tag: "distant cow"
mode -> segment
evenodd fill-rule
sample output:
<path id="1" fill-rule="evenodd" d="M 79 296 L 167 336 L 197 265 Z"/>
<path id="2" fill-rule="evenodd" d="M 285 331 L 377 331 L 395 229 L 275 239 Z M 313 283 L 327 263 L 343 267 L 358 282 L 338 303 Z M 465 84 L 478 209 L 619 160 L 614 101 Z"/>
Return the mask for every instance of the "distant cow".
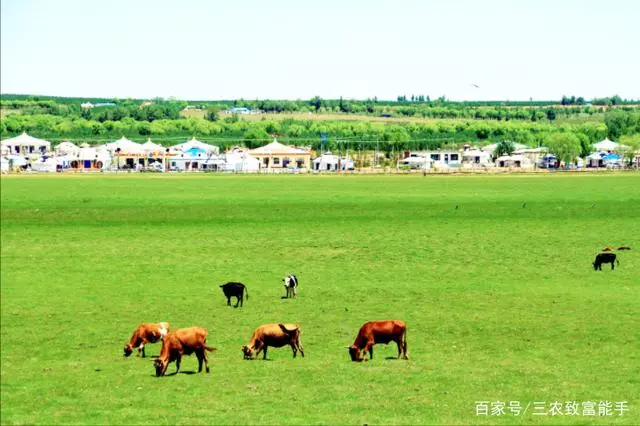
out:
<path id="1" fill-rule="evenodd" d="M 614 270 L 614 262 L 619 265 L 619 261 L 616 258 L 616 253 L 598 253 L 593 263 L 594 270 L 602 270 L 602 264 L 607 263 L 611 263 L 611 270 Z"/>
<path id="2" fill-rule="evenodd" d="M 292 275 L 287 275 L 283 280 L 284 286 L 286 290 L 286 298 L 295 297 L 297 293 L 298 281 L 296 275 L 290 274 Z"/>
<path id="3" fill-rule="evenodd" d="M 124 350 L 124 356 L 129 357 L 132 353 L 134 348 L 138 348 L 138 356 L 145 357 L 144 345 L 148 343 L 155 343 L 164 337 L 168 333 L 169 327 L 169 322 L 161 322 L 159 323 L 144 323 L 138 326 L 138 327 L 134 332 L 130 340 L 129 344 L 125 345 Z"/>
<path id="4" fill-rule="evenodd" d="M 622 247 L 618 247 L 617 250 L 621 251 L 626 250 L 631 250 L 631 247 L 629 246 L 620 246 Z"/>
<path id="5" fill-rule="evenodd" d="M 290 345 L 295 359 L 298 350 L 304 358 L 304 353 L 300 338 L 301 330 L 297 324 L 291 324 L 275 323 L 273 324 L 266 324 L 259 327 L 255 330 L 249 343 L 241 347 L 245 359 L 252 359 L 254 350 L 256 359 L 261 351 L 263 351 L 263 359 L 266 359 L 268 346 L 281 347 L 286 345 Z"/>
<path id="6" fill-rule="evenodd" d="M 238 307 L 238 303 L 242 308 L 244 295 L 245 291 L 247 301 L 249 297 L 248 290 L 244 284 L 237 282 L 229 282 L 220 286 L 222 289 L 224 294 L 227 298 L 227 306 L 231 305 L 230 301 L 231 297 L 236 297 L 236 303 L 234 307 Z"/>
<path id="7" fill-rule="evenodd" d="M 201 327 L 191 327 L 189 328 L 179 329 L 173 332 L 168 333 L 163 340 L 160 356 L 154 360 L 154 364 L 156 371 L 156 376 L 164 376 L 169 363 L 176 361 L 176 373 L 179 371 L 181 359 L 183 355 L 190 355 L 195 352 L 199 366 L 198 372 L 202 372 L 203 360 L 208 374 L 210 370 L 208 366 L 207 351 L 212 352 L 217 349 L 206 346 L 206 341 L 208 333 L 206 329 Z"/>
<path id="8" fill-rule="evenodd" d="M 380 343 L 387 344 L 392 341 L 397 342 L 398 352 L 398 360 L 401 356 L 408 360 L 406 334 L 406 324 L 400 320 L 387 320 L 383 321 L 374 321 L 365 323 L 360 329 L 356 338 L 353 344 L 347 347 L 352 361 L 363 361 L 368 351 L 371 359 L 373 359 L 373 345 Z"/>
<path id="9" fill-rule="evenodd" d="M 611 246 L 605 246 L 602 250 L 602 252 L 609 252 L 613 251 L 613 247 Z"/>

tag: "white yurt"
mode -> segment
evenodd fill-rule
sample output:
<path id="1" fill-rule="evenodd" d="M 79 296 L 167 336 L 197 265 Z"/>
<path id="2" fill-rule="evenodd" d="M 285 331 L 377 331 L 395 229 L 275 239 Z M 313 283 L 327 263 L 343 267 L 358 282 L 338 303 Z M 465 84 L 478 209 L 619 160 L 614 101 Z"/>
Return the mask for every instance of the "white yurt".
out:
<path id="1" fill-rule="evenodd" d="M 610 140 L 606 137 L 605 139 L 601 141 L 594 144 L 593 143 L 593 147 L 596 151 L 603 152 L 610 152 L 615 151 L 619 148 L 620 144 Z"/>
<path id="2" fill-rule="evenodd" d="M 1 141 L 0 145 L 3 151 L 7 151 L 6 154 L 16 154 L 20 155 L 39 154 L 43 154 L 51 150 L 51 146 L 50 142 L 45 140 L 36 138 L 29 135 L 24 131 L 21 135 Z"/>
<path id="3" fill-rule="evenodd" d="M 313 170 L 318 172 L 325 171 L 338 171 L 339 161 L 340 161 L 339 157 L 335 156 L 330 152 L 325 152 L 325 153 L 313 160 Z"/>
<path id="4" fill-rule="evenodd" d="M 195 148 L 203 150 L 207 153 L 215 153 L 215 154 L 219 153 L 219 147 L 217 146 L 204 143 L 192 137 L 192 139 L 180 144 L 175 145 L 169 148 L 179 151 L 185 152 L 191 149 Z"/>
<path id="5" fill-rule="evenodd" d="M 166 148 L 158 144 L 152 142 L 150 138 L 148 138 L 148 139 L 145 143 L 141 145 L 141 147 L 144 151 L 146 153 L 156 157 L 161 156 L 166 152 Z"/>
<path id="6" fill-rule="evenodd" d="M 79 147 L 69 141 L 64 141 L 54 147 L 54 151 L 56 155 L 77 154 Z"/>
<path id="7" fill-rule="evenodd" d="M 141 144 L 136 143 L 124 137 L 114 142 L 106 144 L 107 150 L 111 152 L 116 152 L 119 147 L 120 151 L 120 156 L 133 155 L 137 155 L 146 154 Z"/>

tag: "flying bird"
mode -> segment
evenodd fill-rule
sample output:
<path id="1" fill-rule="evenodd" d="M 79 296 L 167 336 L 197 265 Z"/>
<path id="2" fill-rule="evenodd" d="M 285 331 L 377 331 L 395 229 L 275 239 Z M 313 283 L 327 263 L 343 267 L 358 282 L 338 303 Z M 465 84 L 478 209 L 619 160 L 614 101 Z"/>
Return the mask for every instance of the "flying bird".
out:
<path id="1" fill-rule="evenodd" d="M 471 86 L 478 88 L 480 87 L 476 84 L 471 84 Z"/>

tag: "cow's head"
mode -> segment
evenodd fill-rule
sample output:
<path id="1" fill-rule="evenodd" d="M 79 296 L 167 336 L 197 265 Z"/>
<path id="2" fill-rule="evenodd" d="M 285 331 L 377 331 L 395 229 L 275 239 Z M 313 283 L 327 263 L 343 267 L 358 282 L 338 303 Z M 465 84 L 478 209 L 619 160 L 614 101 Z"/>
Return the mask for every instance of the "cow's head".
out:
<path id="1" fill-rule="evenodd" d="M 154 366 L 156 370 L 156 376 L 164 376 L 166 372 L 169 363 L 168 360 L 164 360 L 160 358 L 156 358 L 154 361 Z"/>
<path id="2" fill-rule="evenodd" d="M 244 359 L 252 359 L 253 350 L 248 346 L 247 345 L 243 345 L 241 349 L 243 353 Z"/>
<path id="3" fill-rule="evenodd" d="M 351 346 L 347 346 L 352 361 L 356 362 L 363 361 L 360 357 L 360 350 L 357 346 L 353 345 L 349 345 Z"/>
<path id="4" fill-rule="evenodd" d="M 128 344 L 124 346 L 124 356 L 126 357 L 130 356 L 133 352 L 133 347 L 129 344 Z"/>

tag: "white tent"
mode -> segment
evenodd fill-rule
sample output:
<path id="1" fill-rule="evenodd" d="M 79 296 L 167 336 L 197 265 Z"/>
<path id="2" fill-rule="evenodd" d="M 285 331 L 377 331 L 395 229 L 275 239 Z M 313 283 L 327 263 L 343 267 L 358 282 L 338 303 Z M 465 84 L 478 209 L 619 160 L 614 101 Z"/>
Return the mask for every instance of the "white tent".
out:
<path id="1" fill-rule="evenodd" d="M 313 160 L 313 171 L 335 171 L 338 169 L 338 165 L 340 160 L 339 157 L 335 156 L 330 152 L 327 152 Z"/>
<path id="2" fill-rule="evenodd" d="M 64 141 L 54 147 L 54 152 L 58 155 L 73 154 L 77 154 L 79 147 L 69 141 Z"/>
<path id="3" fill-rule="evenodd" d="M 410 156 L 400 160 L 399 165 L 402 166 L 406 166 L 412 169 L 431 169 L 433 161 L 431 158 L 424 156 Z"/>
<path id="4" fill-rule="evenodd" d="M 239 150 L 233 150 L 235 151 L 225 153 L 225 161 L 224 170 L 234 172 L 255 172 L 259 171 L 260 167 L 260 162 L 255 158 L 248 156 L 246 152 L 243 152 Z"/>
<path id="5" fill-rule="evenodd" d="M 208 153 L 219 153 L 219 147 L 217 146 L 204 143 L 198 140 L 193 137 L 192 139 L 180 144 L 172 146 L 171 149 L 184 152 L 189 150 L 193 148 L 201 149 Z"/>
<path id="6" fill-rule="evenodd" d="M 607 138 L 605 138 L 605 139 L 593 145 L 593 148 L 598 151 L 612 151 L 616 149 L 619 145 L 618 143 L 612 141 Z"/>
<path id="7" fill-rule="evenodd" d="M 111 153 L 102 146 L 96 148 L 92 147 L 80 148 L 75 155 L 69 155 L 69 159 L 71 160 L 73 166 L 75 161 L 75 168 L 88 169 L 93 168 L 100 169 L 104 169 L 111 165 L 112 159 Z"/>
<path id="8" fill-rule="evenodd" d="M 106 148 L 111 152 L 116 152 L 117 149 L 120 148 L 120 155 L 137 155 L 144 154 L 145 152 L 141 144 L 136 143 L 124 137 L 114 142 L 106 144 Z"/>
<path id="9" fill-rule="evenodd" d="M 519 154 L 517 155 L 510 155 L 512 156 L 504 155 L 497 158 L 496 157 L 495 164 L 496 167 L 518 167 L 523 168 L 532 167 L 533 165 L 530 159 L 523 155 Z"/>
<path id="10" fill-rule="evenodd" d="M 462 161 L 464 164 L 479 165 L 489 165 L 491 162 L 491 153 L 477 149 L 472 149 L 466 150 L 462 152 Z"/>
<path id="11" fill-rule="evenodd" d="M 148 139 L 145 143 L 141 145 L 142 149 L 147 153 L 149 153 L 161 155 L 165 152 L 165 148 L 162 146 L 158 144 L 152 142 L 150 138 L 148 138 Z"/>
<path id="12" fill-rule="evenodd" d="M 37 161 L 31 163 L 31 169 L 36 172 L 56 172 L 56 167 L 57 169 L 58 162 L 55 157 L 49 157 L 45 159 L 43 158 Z"/>
<path id="13" fill-rule="evenodd" d="M 10 164 L 11 164 L 13 168 L 22 167 L 26 167 L 29 163 L 24 157 L 16 155 L 8 155 L 2 158 L 6 161 L 6 166 L 8 170 Z"/>
<path id="14" fill-rule="evenodd" d="M 4 140 L 0 143 L 3 151 L 7 151 L 7 154 L 17 154 L 21 155 L 36 154 L 43 154 L 51 150 L 51 145 L 49 141 L 29 136 L 24 131 L 21 135 Z"/>
<path id="15" fill-rule="evenodd" d="M 5 173 L 8 172 L 9 167 L 9 163 L 8 159 L 3 156 L 1 157 L 0 158 L 0 171 L 1 173 Z"/>
<path id="16" fill-rule="evenodd" d="M 596 151 L 605 152 L 610 152 L 619 150 L 623 150 L 628 148 L 628 146 L 612 141 L 606 138 L 599 142 L 594 144 L 593 146 Z"/>

